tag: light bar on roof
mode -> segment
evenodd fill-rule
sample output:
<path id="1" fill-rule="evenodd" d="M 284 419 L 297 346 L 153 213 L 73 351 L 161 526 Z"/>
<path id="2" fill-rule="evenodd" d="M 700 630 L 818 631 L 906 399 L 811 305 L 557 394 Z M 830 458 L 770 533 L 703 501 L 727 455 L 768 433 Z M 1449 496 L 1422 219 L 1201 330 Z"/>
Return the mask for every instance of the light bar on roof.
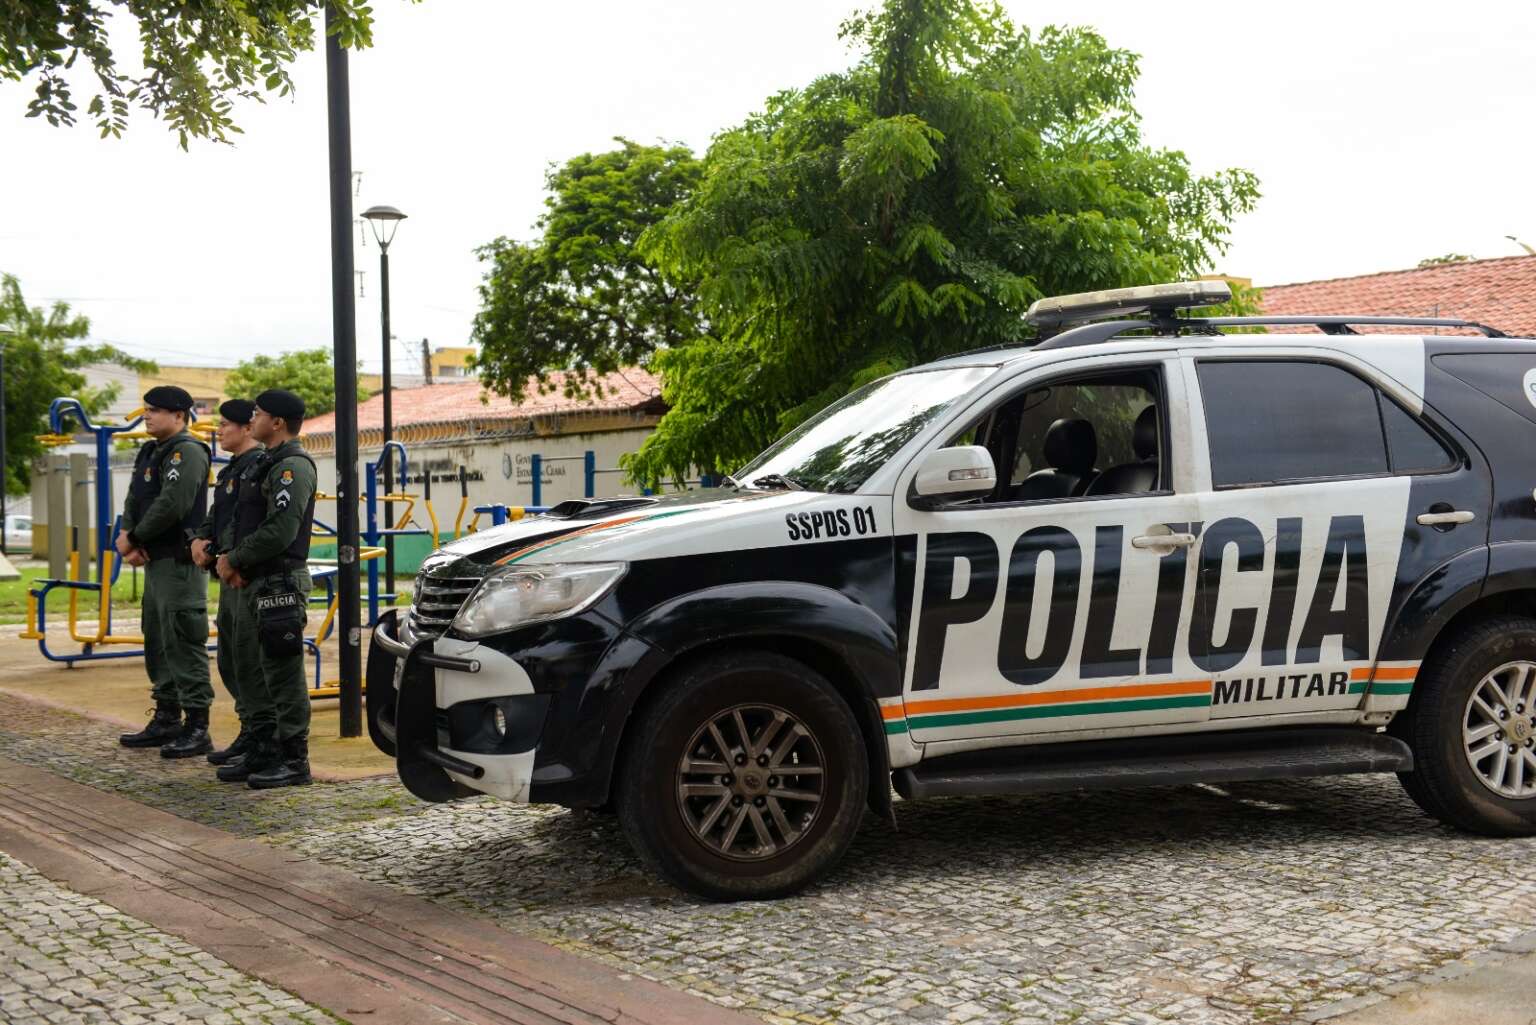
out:
<path id="1" fill-rule="evenodd" d="M 1179 309 L 1217 305 L 1231 300 L 1231 290 L 1225 281 L 1190 281 L 1097 291 L 1040 299 L 1033 303 L 1026 314 L 1026 321 L 1037 326 L 1050 326 L 1153 311 L 1169 314 Z"/>

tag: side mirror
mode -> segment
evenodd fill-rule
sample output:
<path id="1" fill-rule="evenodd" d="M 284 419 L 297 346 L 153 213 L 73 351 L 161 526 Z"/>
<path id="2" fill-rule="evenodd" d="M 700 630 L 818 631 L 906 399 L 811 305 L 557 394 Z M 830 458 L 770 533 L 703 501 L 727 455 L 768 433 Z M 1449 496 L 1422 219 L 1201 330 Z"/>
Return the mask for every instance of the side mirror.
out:
<path id="1" fill-rule="evenodd" d="M 972 445 L 937 449 L 922 456 L 913 484 L 911 505 L 920 508 L 933 508 L 952 500 L 989 494 L 995 487 L 997 478 L 991 454 L 985 447 Z"/>

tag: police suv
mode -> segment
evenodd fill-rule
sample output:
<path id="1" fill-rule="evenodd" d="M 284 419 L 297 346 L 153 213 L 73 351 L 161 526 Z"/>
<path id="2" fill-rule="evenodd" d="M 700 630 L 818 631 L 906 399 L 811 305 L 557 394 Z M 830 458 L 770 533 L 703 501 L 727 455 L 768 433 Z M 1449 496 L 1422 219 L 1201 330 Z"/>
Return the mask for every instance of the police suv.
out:
<path id="1" fill-rule="evenodd" d="M 514 801 L 615 809 L 636 851 L 677 886 L 715 899 L 764 898 L 792 893 L 831 870 L 848 847 L 866 807 L 893 818 L 892 786 L 905 799 L 1393 771 L 1423 810 L 1456 828 L 1493 836 L 1536 834 L 1536 346 L 1465 321 L 1364 317 L 1191 318 L 1186 311 L 1230 298 L 1224 283 L 1192 282 L 1040 300 L 1029 313 L 1043 341 L 952 357 L 866 385 L 810 419 L 717 489 L 665 497 L 576 502 L 450 543 L 425 562 L 410 613 L 383 618 L 368 654 L 368 727 L 413 794 L 435 801 L 481 792 Z M 1222 327 L 1307 325 L 1321 333 L 1223 334 Z M 1356 325 L 1407 325 L 1422 334 L 1356 333 Z"/>

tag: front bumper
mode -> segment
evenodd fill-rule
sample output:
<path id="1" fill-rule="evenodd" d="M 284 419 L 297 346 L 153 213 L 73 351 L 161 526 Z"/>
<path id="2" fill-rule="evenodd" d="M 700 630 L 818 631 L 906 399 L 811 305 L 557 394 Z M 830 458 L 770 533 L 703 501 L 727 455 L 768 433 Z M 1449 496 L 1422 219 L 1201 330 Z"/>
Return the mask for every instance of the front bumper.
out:
<path id="1" fill-rule="evenodd" d="M 478 792 L 513 801 L 528 802 L 537 748 L 549 707 L 549 694 L 536 694 L 526 671 L 508 655 L 477 643 L 445 637 L 411 643 L 398 635 L 398 615 L 391 611 L 374 630 L 367 668 L 369 733 L 376 746 L 395 757 L 400 778 L 410 791 L 428 801 L 446 801 Z"/>

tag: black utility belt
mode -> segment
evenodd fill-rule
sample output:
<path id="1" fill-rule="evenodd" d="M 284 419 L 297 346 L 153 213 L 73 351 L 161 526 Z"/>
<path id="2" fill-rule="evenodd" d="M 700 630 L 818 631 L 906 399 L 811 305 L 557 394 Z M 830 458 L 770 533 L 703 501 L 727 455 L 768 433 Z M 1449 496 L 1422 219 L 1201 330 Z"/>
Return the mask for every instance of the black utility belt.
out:
<path id="1" fill-rule="evenodd" d="M 296 560 L 290 559 L 264 563 L 242 571 L 243 575 L 248 579 L 253 579 L 284 574 L 307 568 L 307 560 Z"/>
<path id="2" fill-rule="evenodd" d="M 145 551 L 151 560 L 164 559 L 173 559 L 180 564 L 191 564 L 192 560 L 189 542 L 158 542 L 144 546 Z"/>

